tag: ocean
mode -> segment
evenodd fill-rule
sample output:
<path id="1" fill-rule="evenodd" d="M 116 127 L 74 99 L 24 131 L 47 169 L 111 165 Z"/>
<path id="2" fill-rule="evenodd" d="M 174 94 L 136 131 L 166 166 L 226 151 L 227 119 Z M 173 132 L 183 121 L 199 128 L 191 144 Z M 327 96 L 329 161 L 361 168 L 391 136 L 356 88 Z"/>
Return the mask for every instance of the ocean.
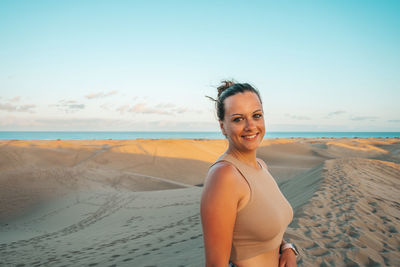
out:
<path id="1" fill-rule="evenodd" d="M 219 132 L 124 132 L 102 131 L 86 131 L 82 132 L 76 131 L 0 131 L 0 140 L 72 140 L 86 140 L 123 139 L 222 139 L 225 137 Z M 389 138 L 400 137 L 400 132 L 267 132 L 264 138 L 344 138 L 342 137 L 352 138 L 356 137 L 361 138 Z"/>

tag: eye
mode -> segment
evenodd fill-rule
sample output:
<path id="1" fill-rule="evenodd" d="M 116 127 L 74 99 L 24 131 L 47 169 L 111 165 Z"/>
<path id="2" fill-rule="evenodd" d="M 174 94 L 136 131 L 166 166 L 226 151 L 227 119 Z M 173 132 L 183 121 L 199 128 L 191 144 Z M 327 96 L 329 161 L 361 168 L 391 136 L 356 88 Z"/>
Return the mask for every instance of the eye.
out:
<path id="1" fill-rule="evenodd" d="M 264 114 L 258 113 L 256 114 L 254 114 L 253 117 L 257 119 L 261 118 L 263 115 Z"/>
<path id="2" fill-rule="evenodd" d="M 243 119 L 241 117 L 237 117 L 233 119 L 233 122 L 239 122 Z"/>

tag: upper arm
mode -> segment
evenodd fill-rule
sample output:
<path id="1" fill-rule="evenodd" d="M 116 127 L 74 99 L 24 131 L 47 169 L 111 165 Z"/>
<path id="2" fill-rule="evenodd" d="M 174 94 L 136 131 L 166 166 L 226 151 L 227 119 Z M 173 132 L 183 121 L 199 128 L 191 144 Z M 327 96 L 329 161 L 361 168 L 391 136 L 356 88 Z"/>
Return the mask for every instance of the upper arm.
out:
<path id="1" fill-rule="evenodd" d="M 228 264 L 232 242 L 233 230 L 236 218 L 237 208 L 240 197 L 240 186 L 237 179 L 237 170 L 231 165 L 222 163 L 212 167 L 207 177 L 203 190 L 201 202 L 201 215 L 203 231 L 206 259 L 206 265 L 221 265 L 225 266 Z"/>

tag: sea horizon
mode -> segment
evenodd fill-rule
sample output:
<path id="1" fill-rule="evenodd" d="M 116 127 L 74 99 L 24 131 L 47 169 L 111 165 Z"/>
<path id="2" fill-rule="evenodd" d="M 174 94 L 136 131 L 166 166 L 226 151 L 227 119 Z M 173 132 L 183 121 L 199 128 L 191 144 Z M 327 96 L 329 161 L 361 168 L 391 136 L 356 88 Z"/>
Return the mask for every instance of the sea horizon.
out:
<path id="1" fill-rule="evenodd" d="M 94 140 L 92 139 L 99 140 L 114 139 L 118 140 L 129 139 L 225 139 L 221 132 L 205 131 L 0 131 L 0 140 Z M 268 139 L 279 138 L 400 138 L 400 132 L 355 132 L 323 131 L 319 132 L 315 131 L 275 131 L 271 132 L 266 132 L 264 138 Z"/>

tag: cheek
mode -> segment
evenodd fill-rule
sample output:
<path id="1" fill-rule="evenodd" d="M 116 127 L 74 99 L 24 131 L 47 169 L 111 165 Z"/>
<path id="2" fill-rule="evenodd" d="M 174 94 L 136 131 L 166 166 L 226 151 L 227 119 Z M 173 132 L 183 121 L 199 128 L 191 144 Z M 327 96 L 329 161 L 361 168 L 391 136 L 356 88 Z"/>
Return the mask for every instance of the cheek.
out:
<path id="1" fill-rule="evenodd" d="M 236 134 L 237 136 L 238 131 L 237 126 L 231 124 L 229 125 L 225 125 L 225 131 L 227 135 L 231 138 L 235 138 Z"/>
<path id="2" fill-rule="evenodd" d="M 260 127 L 265 128 L 265 121 L 264 120 L 260 120 L 258 124 L 259 126 Z"/>
<path id="3" fill-rule="evenodd" d="M 241 132 L 242 128 L 240 125 L 241 124 L 232 124 L 230 128 L 230 131 L 233 133 L 237 133 Z"/>

